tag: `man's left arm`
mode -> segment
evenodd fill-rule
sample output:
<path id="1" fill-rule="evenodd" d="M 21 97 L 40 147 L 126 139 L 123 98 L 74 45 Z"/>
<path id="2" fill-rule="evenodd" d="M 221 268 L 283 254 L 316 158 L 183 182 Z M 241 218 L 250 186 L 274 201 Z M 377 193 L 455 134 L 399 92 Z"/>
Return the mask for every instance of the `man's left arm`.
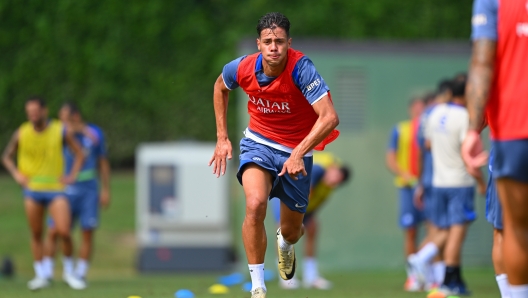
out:
<path id="1" fill-rule="evenodd" d="M 100 194 L 99 200 L 102 207 L 107 208 L 110 204 L 111 197 L 110 192 L 110 180 L 111 170 L 110 165 L 107 154 L 106 144 L 103 132 L 99 129 L 97 129 L 99 136 L 99 141 L 96 153 L 98 157 L 98 167 L 100 183 L 101 183 Z"/>
<path id="2" fill-rule="evenodd" d="M 282 170 L 279 176 L 283 176 L 287 172 L 293 179 L 297 179 L 297 175 L 301 173 L 306 177 L 307 173 L 304 167 L 303 157 L 317 146 L 321 142 L 336 128 L 339 123 L 339 119 L 332 102 L 328 94 L 327 94 L 312 105 L 315 112 L 318 116 L 317 120 L 310 132 L 292 152 L 289 159 L 285 162 Z"/>
<path id="3" fill-rule="evenodd" d="M 70 148 L 73 153 L 74 157 L 74 162 L 69 175 L 63 178 L 63 183 L 70 184 L 75 182 L 84 162 L 84 155 L 80 144 L 76 141 L 74 136 L 72 132 L 67 129 L 64 135 L 64 139 L 66 144 Z"/>

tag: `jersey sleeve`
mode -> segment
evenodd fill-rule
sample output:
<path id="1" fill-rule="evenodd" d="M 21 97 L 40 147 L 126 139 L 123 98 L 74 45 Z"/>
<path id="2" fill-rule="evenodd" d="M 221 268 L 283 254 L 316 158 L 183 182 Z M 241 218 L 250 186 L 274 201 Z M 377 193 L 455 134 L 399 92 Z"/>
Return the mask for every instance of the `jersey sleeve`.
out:
<path id="1" fill-rule="evenodd" d="M 391 132 L 390 136 L 387 150 L 395 152 L 398 148 L 398 141 L 399 135 L 397 127 L 398 126 L 394 126 Z"/>
<path id="2" fill-rule="evenodd" d="M 471 39 L 474 41 L 480 39 L 484 39 L 497 40 L 498 34 L 497 30 L 498 18 L 497 14 L 498 10 L 498 0 L 474 0 L 473 6 L 472 23 L 472 28 Z"/>
<path id="3" fill-rule="evenodd" d="M 311 186 L 312 188 L 320 182 L 324 176 L 325 170 L 321 165 L 315 164 L 314 164 L 312 168 L 311 179 Z"/>
<path id="4" fill-rule="evenodd" d="M 222 72 L 222 77 L 225 84 L 228 89 L 232 90 L 239 87 L 239 85 L 237 82 L 237 73 L 238 67 L 241 61 L 245 58 L 246 58 L 246 55 L 245 55 L 234 60 L 225 65 Z"/>
<path id="5" fill-rule="evenodd" d="M 296 85 L 303 94 L 308 101 L 312 105 L 328 94 L 329 88 L 323 79 L 317 71 L 312 61 L 308 57 L 304 56 L 297 62 L 292 73 L 292 77 Z"/>
<path id="6" fill-rule="evenodd" d="M 103 131 L 99 128 L 97 126 L 96 130 L 98 134 L 99 141 L 98 145 L 96 149 L 96 153 L 97 157 L 106 157 L 107 155 L 107 151 L 106 142 Z"/>

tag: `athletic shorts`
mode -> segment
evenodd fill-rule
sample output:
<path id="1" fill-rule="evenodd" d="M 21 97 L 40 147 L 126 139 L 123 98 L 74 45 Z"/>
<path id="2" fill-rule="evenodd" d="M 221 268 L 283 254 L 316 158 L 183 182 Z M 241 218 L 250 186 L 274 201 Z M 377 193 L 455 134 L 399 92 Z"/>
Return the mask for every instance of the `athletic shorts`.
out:
<path id="1" fill-rule="evenodd" d="M 430 221 L 434 208 L 432 202 L 432 186 L 424 186 L 423 189 L 423 215 L 426 220 Z"/>
<path id="2" fill-rule="evenodd" d="M 417 208 L 414 203 L 414 194 L 415 188 L 409 187 L 400 187 L 399 190 L 399 224 L 401 228 L 406 229 L 411 228 L 416 226 L 423 221 L 424 216 L 422 211 Z"/>
<path id="3" fill-rule="evenodd" d="M 498 195 L 494 179 L 493 179 L 492 175 L 490 175 L 487 186 L 486 199 L 486 218 L 494 227 L 496 229 L 503 230 L 503 220 L 502 207 Z"/>
<path id="4" fill-rule="evenodd" d="M 475 191 L 474 187 L 459 187 L 455 188 L 441 187 L 433 187 L 432 192 L 432 211 L 431 222 L 437 227 L 443 229 L 449 228 L 453 225 L 461 225 L 476 220 L 476 213 L 474 209 L 474 197 Z"/>
<path id="5" fill-rule="evenodd" d="M 523 182 L 528 183 L 528 139 L 519 139 L 521 140 L 501 141 L 493 141 L 494 158 L 492 167 L 493 169 L 493 178 L 495 179 L 505 177 L 511 178 Z"/>
<path id="6" fill-rule="evenodd" d="M 33 200 L 34 201 L 43 205 L 46 206 L 50 203 L 55 199 L 60 196 L 65 197 L 65 194 L 62 192 L 53 192 L 37 191 L 33 191 L 28 189 L 24 189 L 23 192 L 24 198 Z"/>
<path id="7" fill-rule="evenodd" d="M 272 209 L 273 217 L 277 226 L 280 222 L 280 199 L 276 198 L 272 198 L 270 201 L 270 205 Z M 304 213 L 303 224 L 305 224 L 305 225 L 310 221 L 313 216 L 315 212 Z"/>
<path id="8" fill-rule="evenodd" d="M 83 230 L 93 230 L 97 228 L 99 221 L 99 191 L 97 182 L 92 180 L 93 181 L 80 182 L 66 188 L 66 195 L 70 204 L 70 210 L 72 218 L 72 228 L 78 219 Z M 55 226 L 53 221 L 50 217 L 47 222 L 50 227 Z"/>
<path id="9" fill-rule="evenodd" d="M 305 213 L 308 203 L 308 199 L 310 188 L 310 184 L 313 161 L 313 157 L 303 157 L 307 177 L 299 173 L 298 180 L 293 180 L 287 173 L 279 177 L 278 175 L 282 170 L 284 162 L 289 158 L 290 154 L 256 142 L 248 138 L 243 138 L 240 143 L 240 164 L 237 175 L 238 180 L 242 185 L 242 175 L 246 166 L 251 163 L 253 163 L 267 170 L 272 175 L 272 189 L 269 195 L 269 199 L 276 197 L 286 204 L 290 210 Z"/>

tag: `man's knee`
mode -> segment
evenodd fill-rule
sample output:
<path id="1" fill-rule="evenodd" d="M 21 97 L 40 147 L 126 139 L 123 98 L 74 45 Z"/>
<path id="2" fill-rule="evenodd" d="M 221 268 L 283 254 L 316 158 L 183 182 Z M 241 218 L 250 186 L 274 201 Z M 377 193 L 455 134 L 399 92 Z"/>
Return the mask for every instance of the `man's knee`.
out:
<path id="1" fill-rule="evenodd" d="M 303 233 L 303 229 L 302 220 L 299 224 L 295 224 L 290 222 L 286 223 L 281 223 L 281 233 L 283 237 L 288 243 L 295 244 L 301 237 Z"/>
<path id="2" fill-rule="evenodd" d="M 262 200 L 261 198 L 255 197 L 251 197 L 251 196 L 247 198 L 246 203 L 246 220 L 248 220 L 253 223 L 257 223 L 264 222 L 264 221 L 266 214 L 267 203 L 266 200 Z"/>

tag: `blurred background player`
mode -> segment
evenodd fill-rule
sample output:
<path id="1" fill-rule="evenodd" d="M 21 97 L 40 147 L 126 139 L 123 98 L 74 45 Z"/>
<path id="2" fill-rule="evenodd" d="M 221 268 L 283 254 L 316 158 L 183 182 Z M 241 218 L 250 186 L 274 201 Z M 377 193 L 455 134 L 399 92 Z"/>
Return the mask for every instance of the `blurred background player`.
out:
<path id="1" fill-rule="evenodd" d="M 70 219 L 69 204 L 64 192 L 65 184 L 72 183 L 76 180 L 83 162 L 83 155 L 80 147 L 70 132 L 65 132 L 63 124 L 57 120 L 49 120 L 45 101 L 39 97 L 31 97 L 26 102 L 25 106 L 28 122 L 22 124 L 18 130 L 14 133 L 3 154 L 2 161 L 5 167 L 13 177 L 23 188 L 25 209 L 31 231 L 31 246 L 34 259 L 35 278 L 28 282 L 28 289 L 33 290 L 44 288 L 50 285 L 42 261 L 44 247 L 42 239 L 44 218 L 46 207 L 55 222 L 57 236 L 63 239 L 64 255 L 71 255 Z M 71 171 L 64 177 L 64 162 L 63 153 L 64 143 L 69 147 L 73 155 L 71 162 Z M 72 285 L 80 281 L 72 277 L 67 282 Z M 16 153 L 17 159 L 16 166 L 13 159 Z"/>
<path id="2" fill-rule="evenodd" d="M 389 144 L 386 156 L 386 165 L 391 172 L 396 175 L 394 182 L 399 192 L 399 222 L 400 226 L 404 231 L 404 250 L 405 258 L 417 251 L 417 229 L 423 218 L 423 213 L 414 205 L 414 191 L 418 181 L 419 165 L 419 147 L 417 135 L 420 122 L 420 117 L 424 108 L 424 104 L 421 98 L 416 98 L 410 101 L 408 112 L 409 112 L 410 120 L 403 121 L 395 125 L 390 136 Z M 407 270 L 407 279 L 404 285 L 405 290 L 410 291 L 419 291 L 419 285 L 411 270 Z"/>
<path id="3" fill-rule="evenodd" d="M 72 255 L 63 257 L 63 276 L 66 281 L 71 274 L 80 279 L 81 283 L 75 284 L 77 290 L 86 288 L 85 279 L 88 269 L 93 247 L 93 233 L 99 222 L 99 206 L 106 208 L 110 202 L 110 168 L 107 156 L 104 135 L 101 129 L 97 125 L 85 123 L 78 106 L 72 103 L 64 103 L 59 112 L 59 118 L 66 125 L 66 129 L 74 135 L 76 139 L 81 145 L 85 158 L 81 170 L 78 175 L 76 182 L 66 187 L 65 193 L 69 199 L 72 221 L 79 220 L 82 231 L 82 239 L 75 270 Z M 58 237 L 54 222 L 50 221 L 44 260 L 44 266 L 49 279 L 53 277 L 53 258 L 55 254 L 55 244 Z M 74 154 L 66 147 L 63 152 L 66 163 L 66 172 L 68 173 L 72 170 Z M 73 251 L 73 247 L 69 247 L 67 251 Z"/>
<path id="4" fill-rule="evenodd" d="M 528 54 L 528 5 L 526 0 L 499 1 L 495 0 L 474 0 L 472 26 L 473 51 L 470 65 L 468 86 L 469 120 L 469 131 L 463 146 L 464 159 L 472 172 L 486 164 L 486 157 L 480 137 L 480 128 L 485 117 L 489 125 L 493 147 L 493 176 L 503 208 L 504 222 L 504 234 L 502 247 L 503 263 L 510 287 L 510 298 L 528 298 L 528 116 Z"/>
<path id="5" fill-rule="evenodd" d="M 248 111 L 250 118 L 248 128 L 244 131 L 245 136 L 240 143 L 240 164 L 237 176 L 243 187 L 246 199 L 246 213 L 242 229 L 242 235 L 252 282 L 252 298 L 266 298 L 266 287 L 264 281 L 264 263 L 267 240 L 264 223 L 268 200 L 273 197 L 279 197 L 281 201 L 280 227 L 277 231 L 277 240 L 279 260 L 278 266 L 281 279 L 290 280 L 295 274 L 296 262 L 294 246 L 303 234 L 302 223 L 308 203 L 312 162 L 312 149 L 323 150 L 325 145 L 336 139 L 339 133 L 335 128 L 338 124 L 339 120 L 330 97 L 329 89 L 309 58 L 300 52 L 291 48 L 291 38 L 289 34 L 290 22 L 284 15 L 275 12 L 267 14 L 260 18 L 257 27 L 258 37 L 256 41 L 259 52 L 236 59 L 226 65 L 214 86 L 214 104 L 217 132 L 217 141 L 215 151 L 208 165 L 213 165 L 213 173 L 219 176 L 224 174 L 227 161 L 232 155 L 232 147 L 228 137 L 226 116 L 229 91 L 240 86 L 248 96 Z"/>
<path id="6" fill-rule="evenodd" d="M 317 212 L 330 197 L 333 191 L 351 179 L 351 170 L 347 166 L 342 164 L 336 156 L 328 152 L 316 152 L 313 156 L 313 162 L 310 193 L 308 206 L 303 221 L 305 232 L 305 249 L 303 263 L 303 286 L 307 288 L 313 288 L 325 290 L 331 288 L 331 282 L 323 278 L 319 273 L 316 255 L 317 238 L 319 229 L 319 224 L 316 217 Z M 285 289 L 295 289 L 299 287 L 299 282 L 295 277 L 288 281 L 279 278 L 279 285 Z M 278 224 L 280 219 L 280 200 L 274 197 L 271 202 L 276 223 Z"/>
<path id="7" fill-rule="evenodd" d="M 431 202 L 432 206 L 430 217 L 431 224 L 436 230 L 427 244 L 415 254 L 409 256 L 408 262 L 416 273 L 421 283 L 425 283 L 430 270 L 431 261 L 439 253 L 443 254 L 446 268 L 443 282 L 438 293 L 433 293 L 440 297 L 459 294 L 464 295 L 469 293 L 462 277 L 460 254 L 469 223 L 476 219 L 476 214 L 474 210 L 474 191 L 475 181 L 466 169 L 460 153 L 461 145 L 467 131 L 468 121 L 468 115 L 465 106 L 465 80 L 452 80 L 452 100 L 448 103 L 438 104 L 432 111 L 426 124 L 425 133 L 426 141 L 431 149 L 433 160 L 433 183 Z M 479 184 L 479 192 L 484 194 L 485 186 L 480 175 Z"/>

